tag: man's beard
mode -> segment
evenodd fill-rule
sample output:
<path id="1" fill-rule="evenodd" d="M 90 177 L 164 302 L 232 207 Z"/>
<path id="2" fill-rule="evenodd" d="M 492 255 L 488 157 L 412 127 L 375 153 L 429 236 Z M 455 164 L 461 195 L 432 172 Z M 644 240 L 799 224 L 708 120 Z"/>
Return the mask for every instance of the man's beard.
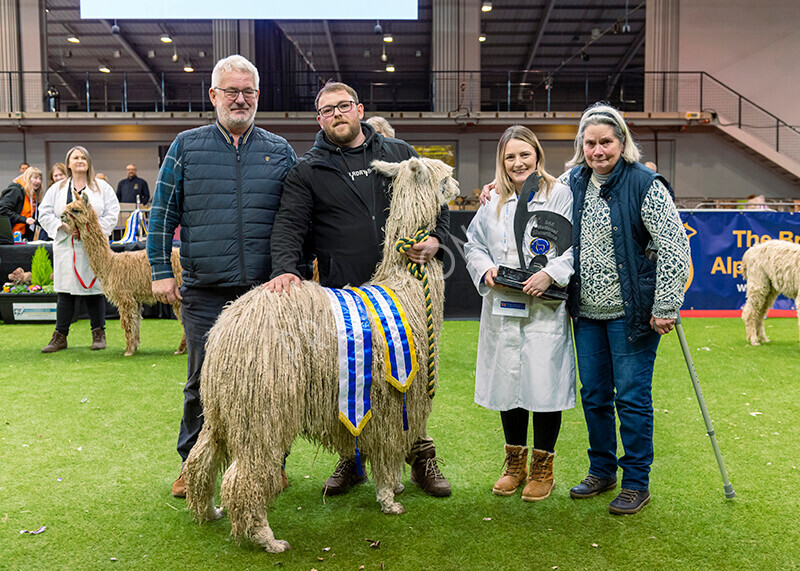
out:
<path id="1" fill-rule="evenodd" d="M 360 121 L 353 124 L 347 122 L 342 122 L 347 125 L 349 128 L 346 134 L 342 136 L 337 135 L 335 129 L 338 125 L 334 126 L 332 125 L 330 129 L 325 131 L 325 134 L 332 143 L 340 147 L 346 146 L 354 140 L 361 131 Z"/>
<path id="2" fill-rule="evenodd" d="M 252 107 L 248 110 L 248 114 L 245 118 L 233 117 L 230 109 L 223 107 L 218 107 L 217 112 L 220 123 L 230 131 L 239 130 L 243 130 L 249 126 L 253 121 L 255 113 Z"/>

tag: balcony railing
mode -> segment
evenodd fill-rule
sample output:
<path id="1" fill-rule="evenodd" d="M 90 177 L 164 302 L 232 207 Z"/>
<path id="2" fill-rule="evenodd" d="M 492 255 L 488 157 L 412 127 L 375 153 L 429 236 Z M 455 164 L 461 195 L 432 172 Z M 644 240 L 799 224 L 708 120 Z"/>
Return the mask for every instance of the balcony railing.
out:
<path id="1" fill-rule="evenodd" d="M 484 69 L 479 72 L 390 73 L 374 71 L 340 72 L 341 79 L 355 88 L 369 112 L 451 112 L 462 114 L 477 112 L 562 111 L 581 111 L 595 101 L 605 100 L 625 111 L 715 111 L 721 125 L 734 125 L 794 160 L 800 163 L 800 131 L 704 72 L 554 73 Z M 22 72 L 0 72 L 0 112 L 126 112 L 149 111 L 162 112 L 211 111 L 208 97 L 209 79 L 201 74 L 172 73 Z M 306 70 L 297 72 L 262 72 L 259 111 L 313 111 L 315 94 L 326 80 L 337 75 L 332 72 Z"/>

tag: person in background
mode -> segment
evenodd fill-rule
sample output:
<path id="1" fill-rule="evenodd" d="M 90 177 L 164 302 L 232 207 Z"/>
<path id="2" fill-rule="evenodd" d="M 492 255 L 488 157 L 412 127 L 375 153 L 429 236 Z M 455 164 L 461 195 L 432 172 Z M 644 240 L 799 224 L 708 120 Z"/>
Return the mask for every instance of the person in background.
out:
<path id="1" fill-rule="evenodd" d="M 28 167 L 23 174 L 17 177 L 2 193 L 0 197 L 0 216 L 7 217 L 12 225 L 13 232 L 20 232 L 24 241 L 30 241 L 34 239 L 37 211 L 37 196 L 42 186 L 42 173 L 37 167 Z"/>
<path id="2" fill-rule="evenodd" d="M 522 499 L 526 501 L 544 500 L 554 488 L 553 463 L 563 410 L 574 408 L 576 404 L 576 371 L 570 321 L 565 301 L 544 299 L 540 297 L 551 284 L 566 287 L 573 272 L 571 247 L 559 253 L 553 245 L 548 246 L 546 267 L 528 278 L 521 293 L 495 283 L 499 265 L 520 268 L 514 220 L 522 187 L 529 177 L 538 177 L 538 191 L 528 199 L 528 211 L 551 212 L 572 220 L 572 192 L 546 171 L 544 152 L 537 138 L 528 128 L 516 124 L 505 131 L 497 146 L 495 181 L 497 195 L 479 209 L 467 231 L 467 242 L 464 249 L 468 269 L 479 294 L 483 296 L 476 373 L 475 402 L 486 408 L 499 411 L 505 438 L 505 470 L 491 491 L 498 495 L 509 496 L 523 485 Z M 504 315 L 497 309 L 503 300 L 525 306 L 524 315 Z M 527 446 L 529 411 L 533 411 L 533 449 Z M 528 452 L 531 458 L 529 472 L 527 465 Z"/>
<path id="3" fill-rule="evenodd" d="M 51 166 L 48 177 L 48 183 L 46 187 L 43 186 L 39 199 L 39 203 L 41 204 L 48 189 L 56 183 L 66 179 L 67 177 L 67 169 L 64 163 L 58 162 Z M 52 240 L 45 229 L 39 224 L 39 231 L 36 239 L 43 241 L 47 241 Z"/>
<path id="4" fill-rule="evenodd" d="M 19 173 L 22 174 L 31 166 L 28 163 L 23 161 L 19 166 Z"/>
<path id="5" fill-rule="evenodd" d="M 196 441 L 203 425 L 203 409 L 199 391 L 201 371 L 205 355 L 205 337 L 225 305 L 269 278 L 272 267 L 270 237 L 283 190 L 283 181 L 297 158 L 287 140 L 253 125 L 258 104 L 259 72 L 253 64 L 240 55 L 232 55 L 217 62 L 212 73 L 209 97 L 218 117 L 215 123 L 180 133 L 172 143 L 159 173 L 150 214 L 147 251 L 151 266 L 152 290 L 157 300 L 167 303 L 182 299 L 181 311 L 188 352 L 188 373 L 184 391 L 183 413 L 178 436 L 177 450 L 184 463 Z M 180 229 L 183 282 L 179 290 L 170 261 L 174 231 L 179 224 Z M 186 497 L 183 467 L 172 487 L 173 497 Z"/>
<path id="6" fill-rule="evenodd" d="M 372 116 L 365 121 L 369 124 L 374 128 L 376 132 L 386 137 L 395 138 L 395 129 L 391 125 L 385 118 L 378 116 Z"/>
<path id="7" fill-rule="evenodd" d="M 639 163 L 640 153 L 621 114 L 613 107 L 598 103 L 583 112 L 575 142 L 575 153 L 566 166 L 571 169 L 560 178 L 573 190 L 573 242 L 575 271 L 568 288 L 568 306 L 574 321 L 574 332 L 584 414 L 588 429 L 590 465 L 587 478 L 569 491 L 572 499 L 590 498 L 617 486 L 617 469 L 622 468 L 622 489 L 608 507 L 610 514 L 636 514 L 650 501 L 649 475 L 653 457 L 653 410 L 651 393 L 654 363 L 660 336 L 671 332 L 683 300 L 690 265 L 688 240 L 664 178 Z M 625 456 L 617 458 L 615 408 Z"/>
<path id="8" fill-rule="evenodd" d="M 107 178 L 105 174 L 103 173 L 96 173 L 96 179 L 105 181 L 106 182 L 107 182 Z"/>
<path id="9" fill-rule="evenodd" d="M 658 171 L 656 163 L 649 161 L 643 163 L 643 165 L 651 170 L 656 173 L 658 172 Z"/>
<path id="10" fill-rule="evenodd" d="M 271 291 L 291 294 L 291 285 L 299 283 L 303 272 L 299 266 L 304 257 L 304 243 L 308 238 L 311 252 L 317 257 L 321 286 L 335 288 L 363 284 L 369 280 L 381 258 L 385 224 L 392 195 L 390 179 L 377 173 L 370 165 L 373 160 L 399 162 L 418 155 L 406 142 L 381 136 L 367 122 L 362 122 L 364 110 L 356 92 L 346 84 L 330 81 L 318 93 L 315 102 L 319 130 L 313 147 L 287 176 L 286 187 L 275 222 L 272 239 L 273 277 L 266 285 Z M 429 495 L 443 497 L 451 495 L 450 484 L 438 468 L 435 445 L 432 438 L 425 436 L 415 443 L 407 460 L 411 467 L 411 479 Z M 366 480 L 366 475 L 359 475 L 355 457 L 341 457 L 332 476 L 324 483 L 323 492 L 329 495 L 343 494 Z M 436 254 L 449 233 L 449 211 L 444 207 L 430 236 L 409 249 L 407 255 L 413 262 L 426 263 Z"/>
<path id="11" fill-rule="evenodd" d="M 42 349 L 43 353 L 57 352 L 67 348 L 67 338 L 75 310 L 76 296 L 82 297 L 85 301 L 91 324 L 92 341 L 91 350 L 100 350 L 106 348 L 105 325 L 105 299 L 102 288 L 91 269 L 79 232 L 73 232 L 67 224 L 62 222 L 60 216 L 69 202 L 80 199 L 83 192 L 96 212 L 103 233 L 108 236 L 116 225 L 120 208 L 113 189 L 105 182 L 96 178 L 89 153 L 83 146 L 74 146 L 67 152 L 66 159 L 68 178 L 55 183 L 46 193 L 40 209 L 39 223 L 53 239 L 54 281 L 54 290 L 58 293 L 56 327 L 50 342 Z"/>
<path id="12" fill-rule="evenodd" d="M 136 203 L 138 195 L 141 206 L 147 204 L 150 199 L 150 194 L 148 184 L 145 180 L 137 176 L 137 170 L 135 164 L 131 163 L 126 166 L 127 177 L 119 182 L 117 186 L 117 197 L 121 203 Z"/>

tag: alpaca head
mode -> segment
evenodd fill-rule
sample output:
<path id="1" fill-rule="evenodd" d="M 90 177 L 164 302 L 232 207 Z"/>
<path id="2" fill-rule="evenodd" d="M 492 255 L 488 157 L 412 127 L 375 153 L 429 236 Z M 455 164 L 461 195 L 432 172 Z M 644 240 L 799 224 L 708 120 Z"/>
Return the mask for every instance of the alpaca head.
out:
<path id="1" fill-rule="evenodd" d="M 89 197 L 85 189 L 81 194 L 79 199 L 73 201 L 67 204 L 61 215 L 61 220 L 69 226 L 73 230 L 80 230 L 87 227 L 88 224 L 98 224 L 97 216 L 89 201 Z"/>
<path id="2" fill-rule="evenodd" d="M 394 233 L 399 232 L 406 235 L 412 235 L 420 228 L 433 229 L 442 206 L 455 198 L 459 193 L 458 183 L 452 176 L 453 168 L 439 160 L 426 158 L 411 158 L 399 163 L 390 163 L 382 161 L 373 161 L 372 165 L 378 172 L 393 178 L 393 193 L 390 211 L 386 228 L 387 239 L 395 239 Z"/>

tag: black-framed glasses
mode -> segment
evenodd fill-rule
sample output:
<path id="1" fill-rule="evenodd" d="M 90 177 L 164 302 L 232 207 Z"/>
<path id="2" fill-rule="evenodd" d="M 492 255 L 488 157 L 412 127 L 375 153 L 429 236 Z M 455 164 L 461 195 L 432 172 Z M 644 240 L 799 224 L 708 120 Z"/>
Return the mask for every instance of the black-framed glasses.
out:
<path id="1" fill-rule="evenodd" d="M 223 92 L 227 100 L 234 101 L 238 99 L 239 94 L 242 94 L 245 100 L 252 101 L 255 97 L 258 92 L 258 90 L 247 88 L 242 90 L 234 88 L 226 88 L 214 87 L 213 89 Z"/>
<path id="2" fill-rule="evenodd" d="M 330 105 L 322 107 L 318 110 L 318 113 L 321 117 L 326 118 L 332 116 L 337 108 L 342 114 L 348 113 L 356 105 L 355 101 L 349 100 L 341 102 L 336 105 Z"/>

